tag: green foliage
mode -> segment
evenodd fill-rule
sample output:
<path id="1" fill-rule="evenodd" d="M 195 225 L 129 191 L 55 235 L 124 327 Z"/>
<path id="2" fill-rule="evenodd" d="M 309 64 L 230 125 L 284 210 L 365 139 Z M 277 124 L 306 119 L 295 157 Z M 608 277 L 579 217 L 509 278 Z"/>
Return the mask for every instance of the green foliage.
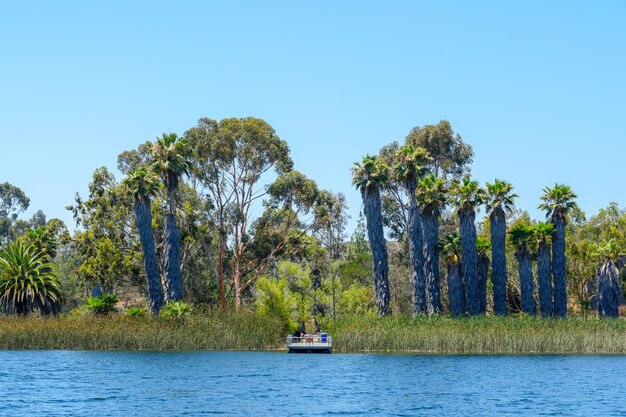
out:
<path id="1" fill-rule="evenodd" d="M 192 307 L 188 304 L 183 301 L 169 301 L 166 306 L 161 309 L 160 313 L 161 317 L 179 319 L 184 318 L 190 315 L 192 311 Z"/>
<path id="2" fill-rule="evenodd" d="M 108 315 L 108 314 L 116 311 L 115 305 L 118 301 L 117 295 L 104 293 L 97 297 L 89 297 L 85 306 L 88 310 L 97 315 Z"/>
<path id="3" fill-rule="evenodd" d="M 54 314 L 60 311 L 62 300 L 62 293 L 57 277 L 55 265 L 49 261 L 49 257 L 43 252 L 38 252 L 34 246 L 18 242 L 11 242 L 3 247 L 0 251 L 0 308 L 8 312 L 25 315 L 35 310 L 42 314 Z"/>
<path id="4" fill-rule="evenodd" d="M 537 207 L 540 209 L 546 211 L 546 218 L 565 217 L 568 213 L 578 207 L 574 200 L 577 196 L 568 185 L 560 184 L 555 184 L 553 188 L 547 187 L 543 189 L 544 194 L 540 198 L 544 202 Z"/>
<path id="5" fill-rule="evenodd" d="M 461 254 L 461 236 L 459 232 L 455 231 L 444 236 L 444 238 L 439 242 L 439 246 L 441 251 L 444 256 L 447 263 L 459 263 Z"/>
<path id="6" fill-rule="evenodd" d="M 132 307 L 128 309 L 127 309 L 125 313 L 126 316 L 131 317 L 143 317 L 147 316 L 147 309 L 145 308 L 136 307 Z"/>
<path id="7" fill-rule="evenodd" d="M 459 211 L 464 210 L 471 210 L 473 211 L 485 202 L 487 197 L 484 189 L 480 187 L 477 181 L 472 181 L 468 175 L 459 182 L 455 183 L 451 186 L 451 192 L 454 204 Z"/>
<path id="8" fill-rule="evenodd" d="M 606 242 L 598 245 L 596 254 L 603 260 L 617 261 L 619 257 L 620 253 L 620 249 L 615 238 L 613 238 Z"/>
<path id="9" fill-rule="evenodd" d="M 511 214 L 514 206 L 514 200 L 520 196 L 512 192 L 513 188 L 512 184 L 498 179 L 496 177 L 494 183 L 485 183 L 486 189 L 485 201 L 487 214 L 497 209 L 501 209 L 507 214 Z"/>
<path id="10" fill-rule="evenodd" d="M 479 237 L 477 237 L 476 244 L 477 249 L 478 253 L 481 253 L 486 254 L 491 248 L 491 244 L 490 240 L 485 238 Z"/>
<path id="11" fill-rule="evenodd" d="M 28 208 L 30 201 L 29 197 L 18 187 L 6 182 L 1 184 L 0 185 L 0 243 L 13 239 L 18 235 L 12 226 L 16 223 L 18 214 L 24 211 Z"/>
<path id="12" fill-rule="evenodd" d="M 124 190 L 134 197 L 137 200 L 142 201 L 149 200 L 159 193 L 160 183 L 157 176 L 153 171 L 152 166 L 147 167 L 143 166 L 139 166 L 126 177 L 122 183 Z"/>
<path id="13" fill-rule="evenodd" d="M 356 283 L 353 283 L 345 290 L 341 292 L 337 308 L 337 315 L 340 317 L 346 317 L 352 315 L 374 318 L 377 316 L 376 311 L 376 306 L 375 302 L 374 291 L 372 287 L 360 285 Z"/>
<path id="14" fill-rule="evenodd" d="M 509 230 L 509 239 L 512 245 L 518 249 L 526 246 L 526 247 L 533 243 L 534 241 L 535 232 L 533 226 L 529 224 L 519 223 L 513 225 Z"/>
<path id="15" fill-rule="evenodd" d="M 380 188 L 389 181 L 389 168 L 382 160 L 375 156 L 366 155 L 361 162 L 355 162 L 353 169 L 352 167 L 353 179 L 352 183 L 358 190 L 365 190 L 371 188 Z"/>
<path id="16" fill-rule="evenodd" d="M 426 174 L 428 170 L 426 166 L 431 160 L 427 150 L 421 147 L 414 147 L 411 143 L 398 149 L 393 155 L 392 178 L 403 184 L 408 181 L 413 181 L 415 182 Z"/>
<path id="17" fill-rule="evenodd" d="M 262 277 L 256 281 L 256 300 L 255 304 L 258 312 L 261 316 L 267 316 L 276 318 L 280 320 L 287 331 L 292 331 L 295 327 L 297 323 L 294 319 L 294 311 L 297 311 L 297 302 L 288 289 L 288 283 L 285 278 L 279 279 L 268 277 Z"/>
<path id="18" fill-rule="evenodd" d="M 445 181 L 433 175 L 429 175 L 420 179 L 419 178 L 416 197 L 418 205 L 434 212 L 439 213 L 444 209 L 448 201 L 448 190 Z"/>

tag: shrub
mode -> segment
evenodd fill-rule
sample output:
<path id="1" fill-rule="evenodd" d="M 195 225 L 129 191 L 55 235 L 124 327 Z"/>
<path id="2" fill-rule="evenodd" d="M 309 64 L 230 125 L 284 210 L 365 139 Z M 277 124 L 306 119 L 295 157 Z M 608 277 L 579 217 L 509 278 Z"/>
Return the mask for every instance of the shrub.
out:
<path id="1" fill-rule="evenodd" d="M 166 318 L 182 318 L 187 316 L 191 313 L 192 309 L 190 305 L 182 301 L 171 301 L 161 310 L 160 315 Z"/>
<path id="2" fill-rule="evenodd" d="M 146 308 L 132 307 L 126 311 L 126 316 L 131 317 L 143 317 L 147 315 L 147 310 Z"/>
<path id="3" fill-rule="evenodd" d="M 116 311 L 115 306 L 119 298 L 116 295 L 103 293 L 103 294 L 97 297 L 90 297 L 87 301 L 86 308 L 90 310 L 93 313 L 99 315 L 106 315 L 112 312 Z"/>

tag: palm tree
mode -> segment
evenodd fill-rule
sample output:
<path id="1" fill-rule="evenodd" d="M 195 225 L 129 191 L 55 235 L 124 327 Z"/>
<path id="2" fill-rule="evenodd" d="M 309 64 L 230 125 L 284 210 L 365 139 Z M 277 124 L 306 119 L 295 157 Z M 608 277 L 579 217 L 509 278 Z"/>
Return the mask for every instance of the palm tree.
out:
<path id="1" fill-rule="evenodd" d="M 550 245 L 549 241 L 554 231 L 554 225 L 550 223 L 540 222 L 534 226 L 534 230 L 538 248 L 537 251 L 537 275 L 539 287 L 539 301 L 541 314 L 545 317 L 551 317 L 553 313 L 553 290 L 551 272 L 551 268 Z"/>
<path id="2" fill-rule="evenodd" d="M 407 227 L 408 231 L 410 260 L 412 268 L 411 277 L 411 281 L 413 285 L 413 315 L 415 316 L 425 311 L 425 288 L 426 284 L 423 263 L 423 237 L 422 228 L 419 210 L 416 201 L 416 191 L 418 179 L 424 176 L 426 172 L 425 164 L 429 161 L 426 149 L 419 147 L 415 148 L 411 145 L 406 145 L 394 153 L 394 177 L 404 185 L 409 199 L 409 210 Z"/>
<path id="3" fill-rule="evenodd" d="M 452 192 L 460 223 L 460 229 L 462 248 L 462 270 L 465 286 L 467 311 L 469 315 L 476 315 L 480 314 L 479 285 L 477 273 L 477 256 L 476 241 L 475 212 L 477 207 L 483 204 L 485 197 L 483 189 L 479 187 L 478 183 L 465 176 L 460 183 L 455 183 L 452 188 Z"/>
<path id="4" fill-rule="evenodd" d="M 151 199 L 157 192 L 159 188 L 158 176 L 157 178 L 152 171 L 145 167 L 139 167 L 126 178 L 123 183 L 125 188 L 134 198 L 133 212 L 134 212 L 137 226 L 143 251 L 149 301 L 148 308 L 151 315 L 158 315 L 159 311 L 163 304 L 163 297 L 157 260 L 152 224 Z"/>
<path id="5" fill-rule="evenodd" d="M 598 312 L 600 317 L 618 317 L 618 308 L 622 300 L 621 280 L 619 270 L 620 265 L 619 256 L 619 251 L 615 239 L 611 239 L 607 244 L 599 247 L 598 252 L 602 260 L 601 264 L 598 267 L 597 277 L 598 281 Z"/>
<path id="6" fill-rule="evenodd" d="M 180 235 L 176 225 L 174 213 L 174 194 L 178 187 L 181 176 L 190 172 L 190 162 L 188 158 L 189 150 L 186 138 L 180 138 L 174 133 L 162 135 L 153 145 L 151 150 L 155 172 L 160 174 L 167 189 L 168 205 L 168 211 L 163 239 L 164 243 L 164 267 L 165 277 L 164 281 L 166 301 L 176 301 L 181 299 L 182 289 L 180 277 Z"/>
<path id="7" fill-rule="evenodd" d="M 534 238 L 534 230 L 531 225 L 521 223 L 513 226 L 509 232 L 511 242 L 516 249 L 515 254 L 518 264 L 520 280 L 521 298 L 521 305 L 522 311 L 531 315 L 536 315 L 536 308 L 534 296 L 534 285 L 532 273 L 532 267 L 531 254 L 528 247 L 532 242 Z"/>
<path id="8" fill-rule="evenodd" d="M 490 263 L 491 263 L 487 252 L 491 249 L 491 245 L 490 241 L 484 238 L 478 237 L 476 241 L 477 255 L 477 266 L 478 288 L 479 310 L 480 314 L 486 313 L 487 297 L 487 282 L 489 273 Z"/>
<path id="9" fill-rule="evenodd" d="M 543 203 L 539 205 L 539 209 L 546 211 L 546 216 L 555 227 L 552 237 L 552 271 L 554 282 L 554 317 L 565 317 L 567 312 L 566 275 L 565 235 L 567 219 L 567 214 L 578 205 L 573 201 L 577 196 L 568 185 L 556 184 L 553 188 L 547 187 L 543 190 L 544 193 L 541 199 Z"/>
<path id="10" fill-rule="evenodd" d="M 506 283 L 507 279 L 506 260 L 506 216 L 512 212 L 514 205 L 514 201 L 519 195 L 512 193 L 513 188 L 511 184 L 507 182 L 496 179 L 493 184 L 486 183 L 487 195 L 486 210 L 490 217 L 490 229 L 492 252 L 492 270 L 493 298 L 493 310 L 496 315 L 506 315 Z"/>
<path id="11" fill-rule="evenodd" d="M 379 316 L 390 314 L 390 292 L 388 278 L 388 257 L 383 228 L 383 221 L 381 211 L 380 189 L 388 180 L 388 167 L 375 156 L 366 155 L 360 163 L 356 163 L 352 169 L 353 175 L 353 184 L 361 191 L 364 207 L 364 213 L 366 218 L 368 235 L 372 252 L 374 275 L 374 281 L 376 293 L 376 300 Z"/>
<path id="12" fill-rule="evenodd" d="M 418 180 L 417 194 L 416 195 L 418 205 L 421 210 L 421 217 L 424 239 L 424 270 L 426 282 L 426 310 L 429 315 L 441 312 L 439 263 L 438 254 L 439 232 L 439 218 L 444 207 L 447 201 L 447 188 L 444 180 L 433 175 L 429 175 Z"/>
<path id="13" fill-rule="evenodd" d="M 445 236 L 443 240 L 439 243 L 444 254 L 447 267 L 447 272 L 448 290 L 450 314 L 457 317 L 463 315 L 465 311 L 464 293 L 463 286 L 463 281 L 459 267 L 461 248 L 461 237 L 458 232 L 454 232 Z"/>
<path id="14" fill-rule="evenodd" d="M 41 315 L 55 314 L 60 311 L 62 299 L 62 292 L 57 276 L 55 266 L 43 251 L 37 251 L 33 245 L 28 245 L 21 242 L 10 242 L 4 246 L 0 252 L 0 308 L 4 311 L 24 315 L 37 309 Z"/>

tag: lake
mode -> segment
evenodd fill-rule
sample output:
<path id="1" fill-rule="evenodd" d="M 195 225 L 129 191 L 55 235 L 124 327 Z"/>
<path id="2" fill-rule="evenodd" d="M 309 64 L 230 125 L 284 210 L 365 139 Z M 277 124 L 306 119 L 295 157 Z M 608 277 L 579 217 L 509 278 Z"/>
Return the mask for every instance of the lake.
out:
<path id="1" fill-rule="evenodd" d="M 511 416 L 624 416 L 626 412 L 626 356 L 431 356 L 372 354 L 292 355 L 274 352 L 131 352 L 75 351 L 0 351 L 0 415 L 29 416 L 83 415 L 96 416 L 169 416 L 173 415 L 334 416 Z"/>

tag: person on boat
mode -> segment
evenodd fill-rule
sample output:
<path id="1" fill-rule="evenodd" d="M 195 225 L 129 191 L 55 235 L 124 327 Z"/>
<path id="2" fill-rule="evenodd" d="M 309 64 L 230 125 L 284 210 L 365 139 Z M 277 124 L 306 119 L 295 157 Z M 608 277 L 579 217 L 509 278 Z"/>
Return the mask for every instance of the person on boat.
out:
<path id="1" fill-rule="evenodd" d="M 306 328 L 304 322 L 300 322 L 297 327 L 295 332 L 294 336 L 300 338 L 300 337 L 304 337 L 306 333 Z"/>

